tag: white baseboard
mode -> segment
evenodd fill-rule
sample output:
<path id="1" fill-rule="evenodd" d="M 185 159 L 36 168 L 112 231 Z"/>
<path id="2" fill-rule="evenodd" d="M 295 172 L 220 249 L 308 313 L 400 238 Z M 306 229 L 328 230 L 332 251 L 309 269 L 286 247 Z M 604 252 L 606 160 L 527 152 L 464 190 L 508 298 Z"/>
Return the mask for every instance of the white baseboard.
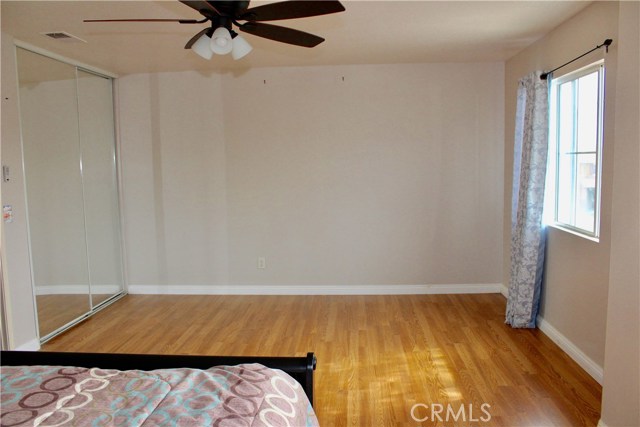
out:
<path id="1" fill-rule="evenodd" d="M 59 295 L 63 294 L 68 295 L 73 295 L 88 294 L 89 285 L 85 284 L 67 285 L 42 285 L 36 286 L 36 295 Z M 121 287 L 118 285 L 92 285 L 91 290 L 93 294 L 104 294 L 111 295 L 121 291 Z"/>
<path id="2" fill-rule="evenodd" d="M 186 285 L 182 286 L 174 285 L 128 285 L 128 294 L 189 295 L 399 295 L 422 294 L 463 294 L 500 293 L 502 284 L 434 284 L 430 285 Z"/>
<path id="3" fill-rule="evenodd" d="M 538 316 L 537 321 L 538 328 L 554 342 L 581 367 L 601 385 L 603 384 L 603 368 L 591 359 L 566 337 L 562 334 L 550 324 L 543 319 L 542 317 Z"/>
<path id="4" fill-rule="evenodd" d="M 503 284 L 500 284 L 500 292 L 505 298 L 509 298 L 508 297 L 509 292 L 508 287 Z"/>
<path id="5" fill-rule="evenodd" d="M 20 351 L 39 351 L 40 349 L 40 343 L 39 339 L 36 338 L 29 341 L 28 342 L 18 346 L 13 350 Z"/>
<path id="6" fill-rule="evenodd" d="M 598 422 L 597 427 L 608 427 L 602 420 L 601 418 Z"/>

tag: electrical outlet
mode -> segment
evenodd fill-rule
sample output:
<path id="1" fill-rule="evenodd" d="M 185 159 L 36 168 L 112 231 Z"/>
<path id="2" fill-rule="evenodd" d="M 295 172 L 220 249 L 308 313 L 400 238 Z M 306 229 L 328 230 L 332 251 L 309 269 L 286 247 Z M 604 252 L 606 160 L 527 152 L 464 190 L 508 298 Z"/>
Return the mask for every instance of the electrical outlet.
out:
<path id="1" fill-rule="evenodd" d="M 266 258 L 264 257 L 258 257 L 257 260 L 257 268 L 260 269 L 266 269 Z"/>

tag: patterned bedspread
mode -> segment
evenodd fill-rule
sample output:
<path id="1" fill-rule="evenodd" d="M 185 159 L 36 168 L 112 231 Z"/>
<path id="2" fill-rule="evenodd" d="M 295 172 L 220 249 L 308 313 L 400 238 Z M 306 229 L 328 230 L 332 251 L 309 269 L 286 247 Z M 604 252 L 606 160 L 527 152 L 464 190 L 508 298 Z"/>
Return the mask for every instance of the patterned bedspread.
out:
<path id="1" fill-rule="evenodd" d="M 207 370 L 175 369 L 148 371 L 125 371 L 45 366 L 2 366 L 1 371 L 1 426 L 8 426 L 198 426 L 318 426 L 317 419 L 302 387 L 286 373 L 256 364 L 215 367 Z"/>

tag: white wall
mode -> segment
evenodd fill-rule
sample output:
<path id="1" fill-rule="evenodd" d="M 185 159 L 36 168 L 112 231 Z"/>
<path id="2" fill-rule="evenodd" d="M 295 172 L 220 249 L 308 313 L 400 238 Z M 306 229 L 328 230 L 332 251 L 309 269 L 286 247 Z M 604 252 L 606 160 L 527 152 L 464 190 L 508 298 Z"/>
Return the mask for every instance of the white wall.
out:
<path id="1" fill-rule="evenodd" d="M 276 283 L 289 284 L 383 285 L 493 283 L 500 282 L 501 238 L 501 196 L 502 64 L 417 64 L 271 69 L 254 69 L 238 77 L 227 76 L 223 81 L 229 221 L 229 271 L 233 283 L 244 284 Z M 257 256 L 266 256 L 268 269 L 262 271 L 255 268 Z"/>
<path id="2" fill-rule="evenodd" d="M 208 78 L 192 72 L 134 75 L 121 78 L 119 82 L 119 109 L 123 190 L 124 223 L 129 283 L 133 285 L 200 285 L 223 284 L 228 283 L 227 270 L 226 167 L 220 78 L 215 76 Z"/>
<path id="3" fill-rule="evenodd" d="M 195 73 L 168 73 L 126 76 L 120 80 L 120 111 L 128 262 L 130 285 L 366 285 L 499 283 L 501 271 L 503 76 L 502 64 L 427 64 L 407 65 L 256 69 L 239 76 L 205 76 Z M 256 269 L 257 256 L 266 256 L 267 269 Z"/>
<path id="4" fill-rule="evenodd" d="M 602 419 L 608 427 L 640 426 L 640 223 L 640 130 L 639 126 L 640 110 L 640 33 L 640 2 L 621 2 L 620 7 L 618 40 L 619 46 L 618 69 L 618 85 L 615 108 L 616 119 L 613 188 L 611 259 L 604 372 L 605 376 L 603 392 Z"/>
<path id="5" fill-rule="evenodd" d="M 597 243 L 557 229 L 549 228 L 540 316 L 565 339 L 579 349 L 586 365 L 593 367 L 592 372 L 601 381 L 604 361 L 611 233 L 611 210 L 614 142 L 617 45 L 618 2 L 596 2 L 511 59 L 506 63 L 505 98 L 506 117 L 505 126 L 505 177 L 504 243 L 505 251 L 503 281 L 508 284 L 509 272 L 510 222 L 511 212 L 510 196 L 513 170 L 513 146 L 517 85 L 520 78 L 535 70 L 549 70 L 600 44 L 607 38 L 614 38 L 614 43 L 605 57 L 606 63 L 605 133 L 604 138 L 601 218 L 601 230 L 600 239 Z M 584 58 L 580 64 L 590 63 L 604 56 L 605 52 L 601 49 Z"/>

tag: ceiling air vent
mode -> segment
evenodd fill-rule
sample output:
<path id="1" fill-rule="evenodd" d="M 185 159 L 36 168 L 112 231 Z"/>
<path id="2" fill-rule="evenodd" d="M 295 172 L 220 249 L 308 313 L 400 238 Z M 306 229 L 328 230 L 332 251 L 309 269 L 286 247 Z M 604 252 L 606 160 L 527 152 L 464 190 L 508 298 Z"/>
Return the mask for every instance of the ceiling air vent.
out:
<path id="1" fill-rule="evenodd" d="M 40 33 L 43 35 L 52 39 L 68 43 L 80 43 L 78 42 L 86 43 L 86 41 L 78 37 L 63 31 L 51 31 L 53 32 Z"/>

